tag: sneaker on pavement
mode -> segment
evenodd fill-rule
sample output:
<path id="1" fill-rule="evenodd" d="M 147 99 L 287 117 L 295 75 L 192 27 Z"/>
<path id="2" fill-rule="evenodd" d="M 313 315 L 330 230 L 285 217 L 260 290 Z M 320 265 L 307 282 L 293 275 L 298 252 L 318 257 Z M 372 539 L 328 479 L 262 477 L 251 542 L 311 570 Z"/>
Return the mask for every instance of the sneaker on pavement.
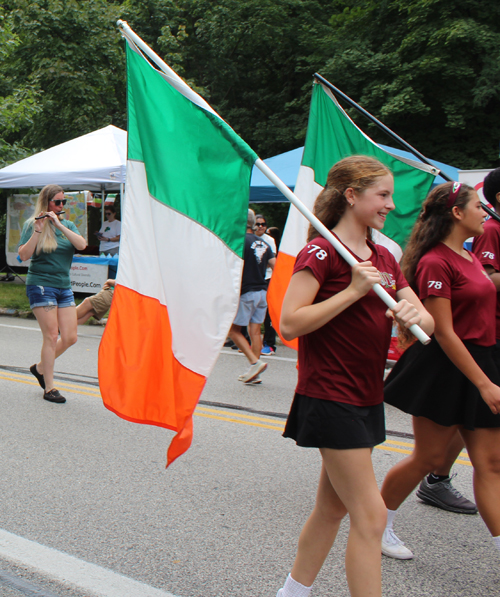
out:
<path id="1" fill-rule="evenodd" d="M 405 560 L 414 558 L 414 555 L 394 533 L 393 529 L 386 528 L 382 538 L 382 554 L 397 559 Z"/>
<path id="2" fill-rule="evenodd" d="M 238 377 L 238 380 L 247 383 L 254 379 L 267 368 L 267 363 L 263 362 L 259 360 L 251 366 L 246 373 Z"/>
<path id="3" fill-rule="evenodd" d="M 273 348 L 266 345 L 264 345 L 261 350 L 261 355 L 273 355 L 275 351 L 274 352 Z"/>
<path id="4" fill-rule="evenodd" d="M 248 382 L 245 382 L 247 386 L 248 385 L 258 385 L 262 383 L 262 380 L 259 374 L 255 378 Z"/>
<path id="5" fill-rule="evenodd" d="M 47 392 L 45 392 L 43 398 L 48 401 L 55 403 L 64 403 L 66 402 L 66 398 L 60 394 L 58 390 L 54 388 L 54 389 L 51 390 Z"/>
<path id="6" fill-rule="evenodd" d="M 478 510 L 475 504 L 466 498 L 452 485 L 451 481 L 457 475 L 454 475 L 436 483 L 430 484 L 426 478 L 423 479 L 416 493 L 417 497 L 421 499 L 424 503 L 455 513 L 470 514 L 477 514 Z"/>

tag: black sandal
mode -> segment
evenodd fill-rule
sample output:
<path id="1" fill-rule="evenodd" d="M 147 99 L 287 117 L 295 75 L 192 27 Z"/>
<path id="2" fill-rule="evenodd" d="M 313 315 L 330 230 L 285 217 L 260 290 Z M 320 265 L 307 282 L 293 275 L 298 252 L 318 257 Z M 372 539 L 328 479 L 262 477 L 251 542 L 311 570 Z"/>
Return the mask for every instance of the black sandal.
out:
<path id="1" fill-rule="evenodd" d="M 48 401 L 50 402 L 57 403 L 64 403 L 66 402 L 66 398 L 60 394 L 58 390 L 54 388 L 48 392 L 45 392 L 43 398 Z"/>
<path id="2" fill-rule="evenodd" d="M 38 381 L 38 382 L 42 389 L 45 389 L 45 383 L 43 374 L 40 374 L 37 369 L 37 365 L 35 364 L 30 367 L 30 372 L 35 376 Z"/>

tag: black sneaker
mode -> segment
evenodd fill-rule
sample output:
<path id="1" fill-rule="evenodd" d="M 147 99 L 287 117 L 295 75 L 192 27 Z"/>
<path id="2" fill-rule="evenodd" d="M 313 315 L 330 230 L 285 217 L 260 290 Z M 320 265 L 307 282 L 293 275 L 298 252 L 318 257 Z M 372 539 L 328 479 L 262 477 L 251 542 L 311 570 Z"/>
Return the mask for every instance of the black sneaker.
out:
<path id="1" fill-rule="evenodd" d="M 471 514 L 477 514 L 478 510 L 475 504 L 463 496 L 457 489 L 452 486 L 451 481 L 456 475 L 433 484 L 428 483 L 427 478 L 423 479 L 417 491 L 416 495 L 425 503 L 454 513 Z"/>
<path id="2" fill-rule="evenodd" d="M 61 395 L 58 390 L 54 388 L 48 392 L 45 392 L 43 398 L 48 401 L 50 402 L 57 403 L 64 403 L 66 402 L 66 398 Z"/>
<path id="3" fill-rule="evenodd" d="M 35 376 L 38 381 L 39 385 L 44 389 L 45 389 L 45 383 L 43 374 L 40 374 L 37 369 L 37 365 L 35 364 L 30 367 L 30 372 Z"/>

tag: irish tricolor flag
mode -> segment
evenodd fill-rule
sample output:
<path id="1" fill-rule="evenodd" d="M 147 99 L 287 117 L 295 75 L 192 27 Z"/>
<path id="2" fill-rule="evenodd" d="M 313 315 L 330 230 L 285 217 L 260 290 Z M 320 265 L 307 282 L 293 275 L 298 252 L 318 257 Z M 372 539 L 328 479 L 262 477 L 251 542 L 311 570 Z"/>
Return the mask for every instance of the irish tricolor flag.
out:
<path id="1" fill-rule="evenodd" d="M 373 235 L 375 242 L 387 246 L 399 260 L 422 203 L 439 171 L 422 163 L 402 159 L 386 152 L 361 131 L 346 114 L 329 90 L 318 82 L 313 89 L 304 153 L 294 193 L 311 212 L 316 198 L 326 183 L 328 172 L 333 164 L 346 157 L 359 154 L 372 156 L 388 166 L 394 175 L 395 183 L 394 201 L 397 208 L 388 215 L 382 234 L 374 231 Z M 305 245 L 309 223 L 295 207 L 291 205 L 268 292 L 269 311 L 275 328 L 279 331 L 279 324 L 282 302 L 292 274 L 296 256 Z M 297 349 L 297 341 L 283 341 L 290 346 Z"/>
<path id="2" fill-rule="evenodd" d="M 237 309 L 240 289 L 251 171 L 257 156 L 211 108 L 173 73 L 169 76 L 153 67 L 126 34 L 127 42 L 128 118 L 128 155 L 126 197 L 123 206 L 119 269 L 111 312 L 99 350 L 99 382 L 105 406 L 124 419 L 168 428 L 177 432 L 168 450 L 167 465 L 189 448 L 192 438 L 192 415 L 207 378 L 213 368 Z"/>

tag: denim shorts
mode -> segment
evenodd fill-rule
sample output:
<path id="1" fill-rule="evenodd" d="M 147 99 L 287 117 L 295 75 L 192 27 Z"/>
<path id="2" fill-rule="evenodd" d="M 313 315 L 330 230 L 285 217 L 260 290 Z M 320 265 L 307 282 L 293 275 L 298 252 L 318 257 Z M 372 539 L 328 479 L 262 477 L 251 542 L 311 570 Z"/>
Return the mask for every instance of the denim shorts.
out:
<path id="1" fill-rule="evenodd" d="M 267 309 L 266 290 L 259 290 L 257 291 L 251 291 L 241 295 L 237 313 L 233 323 L 236 325 L 245 326 L 251 323 L 263 324 Z"/>
<path id="2" fill-rule="evenodd" d="M 56 306 L 59 308 L 72 307 L 76 306 L 74 299 L 73 291 L 70 289 L 66 289 L 34 285 L 26 285 L 26 293 L 29 300 L 31 309 L 39 307 Z"/>

